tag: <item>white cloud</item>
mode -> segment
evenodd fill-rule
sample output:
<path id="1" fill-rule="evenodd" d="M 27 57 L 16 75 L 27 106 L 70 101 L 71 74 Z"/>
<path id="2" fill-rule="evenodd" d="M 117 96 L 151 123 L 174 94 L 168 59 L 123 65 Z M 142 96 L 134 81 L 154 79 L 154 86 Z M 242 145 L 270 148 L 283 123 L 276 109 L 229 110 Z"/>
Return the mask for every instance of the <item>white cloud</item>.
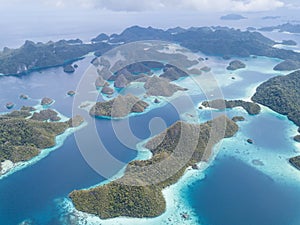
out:
<path id="1" fill-rule="evenodd" d="M 266 11 L 274 9 L 283 7 L 286 4 L 281 1 L 277 0 L 250 0 L 252 1 L 242 2 L 236 2 L 236 4 L 234 4 L 233 10 L 240 11 Z"/>
<path id="2" fill-rule="evenodd" d="M 250 11 L 266 11 L 276 9 L 292 3 L 293 0 L 26 0 L 27 5 L 32 4 L 36 5 L 41 4 L 48 7 L 64 8 L 68 7 L 85 8 L 95 8 L 104 9 L 112 11 L 150 11 L 163 10 L 167 11 L 174 10 L 184 10 L 207 11 L 217 12 L 228 11 L 240 11 L 245 12 Z M 21 5 L 23 4 L 23 0 L 10 0 L 9 2 L 5 0 L 0 0 L 1 6 L 9 4 L 10 5 L 14 5 L 18 3 Z"/>

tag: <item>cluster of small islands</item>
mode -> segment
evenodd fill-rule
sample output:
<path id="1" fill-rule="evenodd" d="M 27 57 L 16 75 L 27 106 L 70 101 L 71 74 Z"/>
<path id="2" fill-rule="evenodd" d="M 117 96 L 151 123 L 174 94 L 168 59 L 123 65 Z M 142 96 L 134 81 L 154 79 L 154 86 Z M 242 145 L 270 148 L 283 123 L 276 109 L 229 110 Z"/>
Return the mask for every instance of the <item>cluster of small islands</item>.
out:
<path id="1" fill-rule="evenodd" d="M 0 72 L 4 75 L 22 76 L 32 72 L 54 67 L 63 66 L 65 73 L 73 73 L 78 66 L 75 62 L 83 58 L 87 53 L 94 52 L 96 58 L 114 47 L 127 43 L 143 40 L 159 40 L 177 43 L 194 52 L 200 51 L 207 55 L 219 56 L 228 62 L 227 70 L 231 71 L 243 69 L 247 67 L 242 58 L 262 56 L 277 58 L 283 60 L 273 68 L 279 71 L 294 71 L 285 76 L 278 76 L 270 79 L 259 86 L 250 101 L 238 100 L 226 100 L 218 99 L 202 102 L 198 109 L 212 108 L 221 111 L 230 108 L 241 107 L 249 114 L 254 116 L 260 113 L 261 105 L 267 106 L 274 111 L 286 116 L 300 128 L 300 69 L 300 53 L 274 47 L 278 43 L 254 31 L 244 31 L 223 27 L 204 27 L 185 29 L 179 27 L 167 30 L 156 29 L 151 27 L 145 28 L 135 26 L 126 29 L 120 34 L 107 35 L 102 33 L 87 44 L 78 39 L 66 41 L 62 40 L 57 42 L 37 43 L 26 41 L 24 45 L 18 49 L 5 48 L 0 54 Z M 245 119 L 241 116 L 236 116 L 232 118 L 221 116 L 202 124 L 191 124 L 181 121 L 177 122 L 158 135 L 150 139 L 144 146 L 152 152 L 152 158 L 147 160 L 137 160 L 129 163 L 122 177 L 110 183 L 86 190 L 74 190 L 69 196 L 77 210 L 93 214 L 103 218 L 112 218 L 121 216 L 136 217 L 155 217 L 160 215 L 166 210 L 166 203 L 162 193 L 163 189 L 177 182 L 188 167 L 197 169 L 197 163 L 202 160 L 209 160 L 214 145 L 224 138 L 233 138 L 239 128 L 237 123 Z M 63 122 L 56 111 L 48 108 L 38 111 L 33 107 L 25 107 L 0 116 L 0 159 L 2 163 L 8 160 L 14 163 L 30 160 L 39 154 L 44 149 L 55 145 L 55 137 L 71 127 L 77 127 L 83 123 L 83 119 L 80 115 Z M 174 93 L 187 91 L 187 89 L 171 82 L 190 76 L 189 72 L 200 76 L 209 72 L 211 68 L 205 66 L 198 71 L 184 71 L 173 65 L 157 61 L 145 61 L 132 64 L 114 73 L 98 70 L 94 88 L 104 95 L 111 96 L 117 90 L 125 88 L 132 82 L 141 82 L 146 91 L 146 95 L 154 97 L 154 103 L 160 103 L 159 97 L 171 97 Z M 117 96 L 106 101 L 97 102 L 91 107 L 89 114 L 97 119 L 106 118 L 122 118 L 134 113 L 142 113 L 149 107 L 148 103 L 131 94 Z M 166 173 L 175 174 L 166 180 L 153 184 L 148 180 L 154 176 L 153 171 L 143 170 L 143 167 L 163 161 L 167 163 L 161 168 Z M 184 160 L 184 152 L 188 150 L 191 141 L 196 141 L 196 148 L 190 159 L 177 171 L 173 171 L 172 161 Z M 174 152 L 183 129 L 185 136 L 181 152 Z M 225 120 L 226 126 L 222 135 L 211 136 L 212 129 L 222 129 Z M 300 156 L 289 159 L 290 163 L 300 170 Z M 43 98 L 40 105 L 52 105 L 53 99 Z M 163 72 L 157 76 L 152 74 L 152 69 L 159 69 Z M 7 109 L 12 109 L 15 105 L 11 102 L 6 104 Z M 76 96 L 76 91 L 67 91 L 68 96 Z M 294 42 L 287 40 L 280 44 L 290 45 Z M 255 140 L 247 139 L 248 144 L 255 144 Z M 287 25 L 271 28 L 274 29 L 284 29 Z M 21 93 L 20 98 L 28 99 L 27 95 Z M 300 133 L 293 140 L 300 142 Z M 233 15 L 222 18 L 226 19 L 234 17 Z M 90 63 L 95 64 L 96 59 Z M 108 84 L 113 83 L 113 88 Z"/>

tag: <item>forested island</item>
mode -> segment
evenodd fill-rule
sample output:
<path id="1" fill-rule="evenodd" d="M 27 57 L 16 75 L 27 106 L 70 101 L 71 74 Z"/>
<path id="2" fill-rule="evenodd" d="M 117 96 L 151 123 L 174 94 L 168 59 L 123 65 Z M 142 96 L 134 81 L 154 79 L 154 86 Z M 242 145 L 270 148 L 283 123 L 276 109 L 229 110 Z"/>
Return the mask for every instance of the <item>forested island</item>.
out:
<path id="1" fill-rule="evenodd" d="M 228 70 L 236 70 L 241 69 L 246 67 L 246 64 L 242 62 L 239 60 L 233 60 L 235 61 L 231 61 L 228 66 L 227 69 Z"/>
<path id="2" fill-rule="evenodd" d="M 300 61 L 290 60 L 284 60 L 284 61 L 276 65 L 274 68 L 275 71 L 290 71 L 300 69 Z"/>
<path id="3" fill-rule="evenodd" d="M 166 210 L 166 203 L 162 193 L 163 189 L 177 182 L 179 178 L 183 175 L 187 167 L 191 166 L 202 160 L 208 160 L 211 155 L 212 147 L 222 139 L 232 137 L 238 130 L 237 124 L 225 116 L 221 116 L 205 123 L 200 125 L 190 124 L 180 121 L 177 122 L 160 134 L 150 140 L 145 147 L 149 149 L 153 155 L 152 159 L 135 161 L 128 164 L 124 176 L 117 180 L 101 186 L 87 190 L 76 190 L 69 194 L 76 209 L 85 212 L 97 215 L 102 218 L 112 218 L 122 216 L 134 217 L 138 218 L 147 217 L 155 217 L 160 215 Z M 160 174 L 173 174 L 165 180 Z M 182 168 L 178 168 L 178 162 L 185 162 Z M 149 170 L 149 165 L 155 164 L 159 166 Z M 193 144 L 195 144 L 194 151 L 190 150 Z M 176 151 L 178 147 L 180 151 Z"/>
<path id="4" fill-rule="evenodd" d="M 34 110 L 32 107 L 22 107 L 20 110 L 11 112 L 11 113 L 0 116 L 0 162 L 7 160 L 11 161 L 15 163 L 23 161 L 27 161 L 38 155 L 43 149 L 51 147 L 55 145 L 55 137 L 60 134 L 61 134 L 67 129 L 71 127 L 78 127 L 83 121 L 83 117 L 77 116 L 65 122 L 43 122 L 40 118 L 36 118 L 36 116 L 31 116 L 31 111 Z M 1 163 L 0 165 L 0 172 L 1 170 Z"/>
<path id="5" fill-rule="evenodd" d="M 252 98 L 252 100 L 256 102 L 266 106 L 279 113 L 286 116 L 298 126 L 300 126 L 300 71 L 296 71 L 285 76 L 278 76 L 270 79 L 262 84 L 257 88 L 256 92 Z M 289 159 L 290 163 L 300 170 L 300 156 Z M 293 138 L 297 141 L 297 135 Z"/>
<path id="6" fill-rule="evenodd" d="M 73 67 L 69 64 L 81 58 L 88 53 L 93 51 L 104 52 L 112 48 L 111 46 L 105 43 L 87 44 L 80 43 L 76 44 L 71 43 L 65 40 L 54 42 L 50 41 L 47 43 L 40 43 L 42 42 L 35 43 L 31 41 L 26 41 L 23 46 L 17 49 L 4 48 L 2 52 L 0 52 L 0 73 L 7 75 L 17 75 L 26 74 L 35 71 L 37 71 L 51 67 L 64 66 L 67 73 L 74 72 Z"/>
<path id="7" fill-rule="evenodd" d="M 75 71 L 72 62 L 80 59 L 90 52 L 94 52 L 95 56 L 99 56 L 111 49 L 124 43 L 145 40 L 156 40 L 174 42 L 195 52 L 200 51 L 208 55 L 246 57 L 253 55 L 270 57 L 288 60 L 300 61 L 300 54 L 290 50 L 280 49 L 272 46 L 277 43 L 257 32 L 242 31 L 226 27 L 195 27 L 187 29 L 182 28 L 163 30 L 150 27 L 146 28 L 134 26 L 124 30 L 121 34 L 113 34 L 109 36 L 104 34 L 92 39 L 91 43 L 84 43 L 79 40 L 62 40 L 55 42 L 50 41 L 46 43 L 26 41 L 24 45 L 17 49 L 12 49 L 5 47 L 0 54 L 0 73 L 6 75 L 20 75 L 52 67 L 63 66 L 66 72 L 71 73 Z M 174 32 L 175 29 L 180 32 Z"/>
<path id="8" fill-rule="evenodd" d="M 136 113 L 140 113 L 144 111 L 149 105 L 145 102 L 141 100 L 137 97 L 133 95 L 129 94 L 124 96 L 120 95 L 114 99 L 104 102 L 97 102 L 90 110 L 90 115 L 98 117 L 104 116 L 106 117 L 110 117 L 117 118 L 124 117 L 134 112 Z"/>
<path id="9" fill-rule="evenodd" d="M 266 106 L 279 113 L 285 115 L 298 126 L 300 126 L 300 71 L 296 71 L 285 76 L 279 76 L 272 78 L 265 82 L 260 85 L 256 90 L 256 92 L 252 98 L 253 101 Z"/>
<path id="10" fill-rule="evenodd" d="M 297 157 L 290 158 L 289 161 L 293 166 L 299 170 L 300 170 L 300 156 L 295 156 Z"/>

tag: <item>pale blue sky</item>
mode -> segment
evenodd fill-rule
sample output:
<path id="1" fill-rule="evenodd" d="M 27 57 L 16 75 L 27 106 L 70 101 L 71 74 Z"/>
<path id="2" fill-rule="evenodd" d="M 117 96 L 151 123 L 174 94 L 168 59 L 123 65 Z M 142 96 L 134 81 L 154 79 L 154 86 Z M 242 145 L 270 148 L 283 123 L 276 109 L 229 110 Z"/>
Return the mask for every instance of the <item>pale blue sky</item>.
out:
<path id="1" fill-rule="evenodd" d="M 234 11 L 238 12 L 253 11 L 263 11 L 272 10 L 278 8 L 292 8 L 299 7 L 300 4 L 298 0 L 150 0 L 152 1 L 146 0 L 8 0 L 0 0 L 0 6 L 2 9 L 6 8 L 31 7 L 43 9 L 58 8 L 77 8 L 86 9 L 97 8 L 101 10 L 105 9 L 115 11 L 136 11 L 169 10 L 187 10 L 210 11 Z"/>

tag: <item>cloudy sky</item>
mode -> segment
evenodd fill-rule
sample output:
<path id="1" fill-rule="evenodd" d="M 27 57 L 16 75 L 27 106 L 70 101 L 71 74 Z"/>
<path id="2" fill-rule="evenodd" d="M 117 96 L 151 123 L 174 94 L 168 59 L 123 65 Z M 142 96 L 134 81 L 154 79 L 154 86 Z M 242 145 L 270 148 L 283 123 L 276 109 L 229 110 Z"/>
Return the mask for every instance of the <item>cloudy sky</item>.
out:
<path id="1" fill-rule="evenodd" d="M 56 40 L 60 38 L 71 38 L 78 37 L 84 40 L 90 40 L 90 38 L 102 32 L 109 33 L 118 33 L 127 27 L 134 25 L 159 27 L 159 28 L 202 26 L 223 25 L 240 28 L 239 26 L 253 26 L 253 18 L 260 18 L 267 15 L 282 15 L 280 23 L 288 21 L 300 20 L 299 14 L 300 4 L 299 0 L 149 0 L 38 0 L 0 0 L 0 27 L 1 31 L 0 42 L 0 48 L 4 46 L 19 46 L 27 39 L 38 41 Z M 229 13 L 238 13 L 250 18 L 249 20 L 237 21 L 227 21 L 228 24 L 224 24 L 219 20 L 220 16 Z M 264 26 L 255 22 L 254 26 Z M 270 23 L 275 21 L 265 21 L 263 22 Z"/>
<path id="2" fill-rule="evenodd" d="M 177 10 L 216 11 L 234 11 L 238 12 L 261 11 L 266 11 L 285 7 L 290 8 L 299 6 L 299 0 L 150 0 L 152 1 L 146 0 L 8 0 L 0 0 L 0 4 L 1 8 L 11 8 L 31 6 L 43 8 L 73 8 L 96 9 L 103 10 L 104 9 L 112 11 L 134 11 L 138 12 L 142 11 L 163 10 Z"/>

